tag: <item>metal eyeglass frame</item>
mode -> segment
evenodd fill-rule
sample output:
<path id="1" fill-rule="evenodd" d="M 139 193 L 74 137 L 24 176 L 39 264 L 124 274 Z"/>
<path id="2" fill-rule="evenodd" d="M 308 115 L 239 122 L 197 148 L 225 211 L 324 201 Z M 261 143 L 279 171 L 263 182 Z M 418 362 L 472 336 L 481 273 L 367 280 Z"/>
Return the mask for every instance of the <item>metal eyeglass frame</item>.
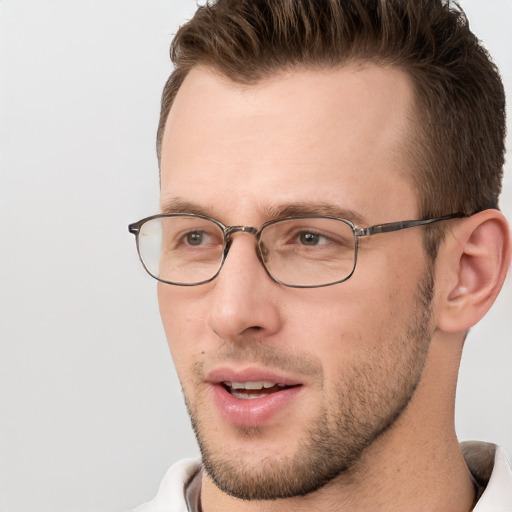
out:
<path id="1" fill-rule="evenodd" d="M 226 226 L 216 219 L 198 214 L 177 213 L 175 214 L 159 214 L 144 218 L 128 226 L 129 232 L 135 235 L 138 254 L 141 262 L 146 271 L 154 278 L 167 284 L 182 286 L 195 286 L 211 282 L 218 276 L 224 264 L 232 242 L 232 235 L 237 232 L 242 232 L 254 235 L 258 241 L 257 252 L 260 261 L 271 279 L 284 286 L 294 288 L 315 288 L 329 286 L 346 281 L 353 275 L 356 267 L 359 242 L 359 238 L 373 235 L 398 231 L 414 227 L 427 225 L 451 219 L 468 217 L 463 213 L 455 213 L 432 219 L 400 221 L 375 225 L 367 227 L 359 227 L 349 220 L 331 216 L 314 215 L 285 217 L 268 221 L 258 228 L 251 226 Z M 300 285 L 288 284 L 274 277 L 266 266 L 262 249 L 259 243 L 262 231 L 269 226 L 284 221 L 298 219 L 323 219 L 340 220 L 352 229 L 355 241 L 353 266 L 351 272 L 344 278 L 336 281 L 315 285 Z M 169 217 L 193 217 L 213 222 L 222 230 L 224 237 L 224 248 L 221 262 L 217 271 L 211 278 L 195 283 L 185 283 L 165 280 L 153 274 L 146 265 L 141 255 L 139 244 L 139 233 L 143 224 L 156 218 L 167 218 Z"/>

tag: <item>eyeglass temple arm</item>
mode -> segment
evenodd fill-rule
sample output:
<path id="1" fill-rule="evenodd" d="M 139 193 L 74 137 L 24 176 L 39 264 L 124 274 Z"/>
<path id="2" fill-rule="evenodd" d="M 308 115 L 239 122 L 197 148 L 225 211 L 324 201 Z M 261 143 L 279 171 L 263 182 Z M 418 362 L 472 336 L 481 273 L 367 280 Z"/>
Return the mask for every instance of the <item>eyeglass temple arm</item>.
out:
<path id="1" fill-rule="evenodd" d="M 413 227 L 432 224 L 438 222 L 455 218 L 460 218 L 467 217 L 467 215 L 459 212 L 438 218 L 421 220 L 412 220 L 387 223 L 372 226 L 363 228 L 356 228 L 355 232 L 357 236 L 371 236 L 377 234 L 397 231 Z"/>

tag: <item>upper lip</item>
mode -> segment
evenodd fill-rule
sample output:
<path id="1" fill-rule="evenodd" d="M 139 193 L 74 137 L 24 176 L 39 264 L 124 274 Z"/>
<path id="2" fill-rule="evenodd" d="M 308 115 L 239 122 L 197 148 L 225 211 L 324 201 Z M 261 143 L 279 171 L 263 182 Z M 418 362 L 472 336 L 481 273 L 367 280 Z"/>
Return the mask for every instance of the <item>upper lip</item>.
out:
<path id="1" fill-rule="evenodd" d="M 226 367 L 220 367 L 214 369 L 207 373 L 206 377 L 206 381 L 212 384 L 217 384 L 225 382 L 239 382 L 243 383 L 248 382 L 259 382 L 261 381 L 270 382 L 287 386 L 294 386 L 302 384 L 299 380 L 282 374 L 276 371 L 252 367 L 248 367 L 241 369 L 237 369 Z"/>

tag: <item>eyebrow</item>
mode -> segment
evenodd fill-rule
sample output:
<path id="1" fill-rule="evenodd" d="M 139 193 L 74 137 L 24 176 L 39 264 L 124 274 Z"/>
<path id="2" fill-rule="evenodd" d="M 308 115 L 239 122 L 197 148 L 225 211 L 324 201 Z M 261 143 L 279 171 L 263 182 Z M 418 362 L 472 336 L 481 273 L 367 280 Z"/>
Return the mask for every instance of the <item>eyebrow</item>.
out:
<path id="1" fill-rule="evenodd" d="M 364 218 L 359 214 L 352 210 L 348 209 L 329 203 L 301 202 L 293 202 L 280 205 L 264 207 L 265 219 L 272 220 L 284 217 L 299 216 L 313 216 L 320 215 L 346 219 L 351 221 L 357 225 L 364 222 Z"/>
<path id="2" fill-rule="evenodd" d="M 307 216 L 327 216 L 346 219 L 351 221 L 358 226 L 367 224 L 363 216 L 352 210 L 348 209 L 329 203 L 303 202 L 290 202 L 281 204 L 264 206 L 261 211 L 266 222 L 286 217 Z M 161 209 L 161 213 L 165 214 L 186 213 L 206 216 L 216 218 L 214 212 L 214 208 L 203 207 L 196 203 L 175 197 L 162 204 Z"/>
<path id="3" fill-rule="evenodd" d="M 161 213 L 164 214 L 186 213 L 207 216 L 211 216 L 208 210 L 195 203 L 178 198 L 172 198 L 161 205 Z"/>

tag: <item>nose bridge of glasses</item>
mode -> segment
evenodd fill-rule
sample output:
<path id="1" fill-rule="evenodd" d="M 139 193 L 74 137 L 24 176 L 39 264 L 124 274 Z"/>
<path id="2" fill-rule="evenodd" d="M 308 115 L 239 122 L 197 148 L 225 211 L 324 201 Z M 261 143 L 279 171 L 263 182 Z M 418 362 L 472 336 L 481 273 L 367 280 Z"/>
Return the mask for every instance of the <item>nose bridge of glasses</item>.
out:
<path id="1" fill-rule="evenodd" d="M 234 233 L 239 232 L 248 233 L 254 235 L 258 233 L 258 229 L 252 226 L 229 226 L 225 229 L 224 233 L 226 240 L 230 240 L 231 237 Z"/>
<path id="2" fill-rule="evenodd" d="M 225 243 L 224 253 L 223 258 L 226 259 L 227 255 L 230 250 L 232 243 L 232 235 L 237 232 L 246 233 L 250 234 L 255 236 L 259 242 L 259 236 L 260 231 L 256 228 L 252 226 L 227 226 L 224 231 Z M 257 256 L 261 261 L 261 256 L 260 251 L 256 248 Z M 259 247 L 259 243 L 257 244 Z"/>

